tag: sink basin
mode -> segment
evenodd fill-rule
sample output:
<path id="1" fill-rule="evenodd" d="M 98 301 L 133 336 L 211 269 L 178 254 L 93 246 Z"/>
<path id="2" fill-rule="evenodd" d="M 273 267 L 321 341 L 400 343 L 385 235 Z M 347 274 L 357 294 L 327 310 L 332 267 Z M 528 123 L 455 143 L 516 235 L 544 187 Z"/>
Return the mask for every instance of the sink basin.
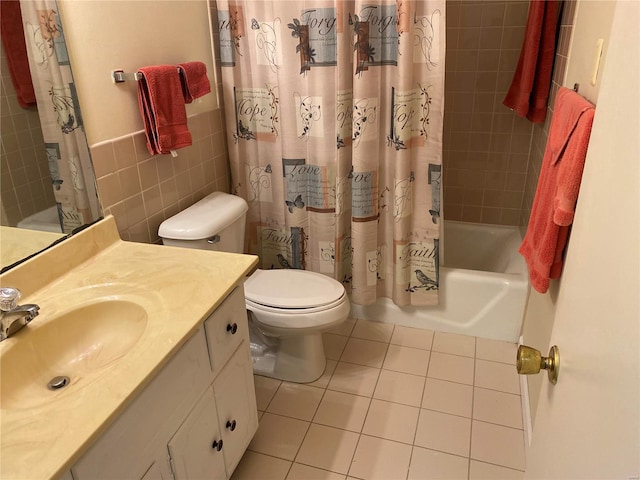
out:
<path id="1" fill-rule="evenodd" d="M 144 307 L 132 301 L 110 298 L 98 300 L 47 319 L 44 312 L 6 342 L 13 341 L 3 353 L 0 368 L 0 405 L 3 410 L 30 408 L 76 391 L 92 381 L 96 376 L 129 352 L 143 334 L 147 321 L 147 313 Z M 63 388 L 52 390 L 47 386 L 54 377 L 68 377 Z"/>

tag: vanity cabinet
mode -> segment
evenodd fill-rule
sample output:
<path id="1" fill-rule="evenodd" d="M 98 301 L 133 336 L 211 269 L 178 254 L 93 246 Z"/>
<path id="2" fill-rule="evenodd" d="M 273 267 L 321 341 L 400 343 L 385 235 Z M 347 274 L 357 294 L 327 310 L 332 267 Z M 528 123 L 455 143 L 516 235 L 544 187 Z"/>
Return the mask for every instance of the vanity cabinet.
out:
<path id="1" fill-rule="evenodd" d="M 230 477 L 247 447 L 257 428 L 257 412 L 245 305 L 242 287 L 237 287 L 131 403 L 124 410 L 71 469 L 75 480 L 124 478 L 150 480 L 226 479 Z"/>

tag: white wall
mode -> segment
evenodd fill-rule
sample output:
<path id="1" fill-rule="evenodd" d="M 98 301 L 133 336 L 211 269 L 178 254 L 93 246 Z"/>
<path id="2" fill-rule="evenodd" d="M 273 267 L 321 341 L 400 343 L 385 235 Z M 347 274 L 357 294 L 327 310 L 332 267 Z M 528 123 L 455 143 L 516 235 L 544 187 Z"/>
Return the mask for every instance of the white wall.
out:
<path id="1" fill-rule="evenodd" d="M 190 61 L 203 61 L 207 66 L 207 71 L 214 93 L 216 83 L 210 35 L 207 0 L 106 0 L 98 1 L 58 0 L 73 69 L 73 73 L 81 106 L 89 145 L 112 139 L 142 130 L 143 126 L 137 103 L 137 87 L 135 81 L 116 85 L 112 83 L 110 72 L 115 69 L 123 69 L 127 72 L 135 72 L 139 67 L 161 64 L 174 64 Z M 187 115 L 217 109 L 216 94 L 209 94 L 187 106 Z"/>

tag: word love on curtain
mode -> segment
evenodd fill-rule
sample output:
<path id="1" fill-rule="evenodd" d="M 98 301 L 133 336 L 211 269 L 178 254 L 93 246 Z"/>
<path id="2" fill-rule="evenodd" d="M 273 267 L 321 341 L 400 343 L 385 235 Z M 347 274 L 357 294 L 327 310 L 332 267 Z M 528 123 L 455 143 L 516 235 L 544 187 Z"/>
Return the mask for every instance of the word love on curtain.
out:
<path id="1" fill-rule="evenodd" d="M 398 305 L 432 305 L 438 302 L 438 281 L 444 76 L 445 0 L 399 1 L 352 0 L 262 1 L 217 1 L 217 8 L 224 97 L 232 175 L 232 191 L 248 200 L 248 250 L 260 256 L 261 268 L 303 268 L 326 274 L 342 281 L 355 304 L 371 304 L 380 296 L 391 297 Z"/>
<path id="2" fill-rule="evenodd" d="M 77 227 L 95 220 L 101 215 L 95 185 L 94 174 L 83 126 L 66 45 L 58 10 L 55 0 L 21 0 L 20 4 L 30 69 L 34 86 L 49 168 L 56 202 L 63 232 L 68 233 Z"/>

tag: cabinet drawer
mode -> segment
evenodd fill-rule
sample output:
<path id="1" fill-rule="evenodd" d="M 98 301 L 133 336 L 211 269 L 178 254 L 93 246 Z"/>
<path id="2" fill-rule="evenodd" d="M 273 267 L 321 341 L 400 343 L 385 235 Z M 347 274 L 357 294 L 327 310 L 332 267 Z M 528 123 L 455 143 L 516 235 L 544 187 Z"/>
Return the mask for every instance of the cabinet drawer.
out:
<path id="1" fill-rule="evenodd" d="M 227 473 L 230 476 L 237 465 L 257 429 L 258 423 L 252 365 L 248 342 L 244 340 L 214 381 L 213 386 L 221 434 L 224 444 L 224 457 Z"/>
<path id="2" fill-rule="evenodd" d="M 208 319 L 204 323 L 209 350 L 211 364 L 211 368 L 215 376 L 243 339 L 248 339 L 248 329 L 247 316 L 245 304 L 244 293 L 242 286 L 238 286 L 224 301 Z"/>
<path id="3" fill-rule="evenodd" d="M 166 450 L 166 441 L 177 429 L 211 380 L 211 373 L 204 332 L 201 327 L 194 335 L 163 368 L 160 372 L 72 468 L 73 475 L 76 480 L 93 479 L 141 478 L 155 459 L 158 449 L 162 444 Z"/>

